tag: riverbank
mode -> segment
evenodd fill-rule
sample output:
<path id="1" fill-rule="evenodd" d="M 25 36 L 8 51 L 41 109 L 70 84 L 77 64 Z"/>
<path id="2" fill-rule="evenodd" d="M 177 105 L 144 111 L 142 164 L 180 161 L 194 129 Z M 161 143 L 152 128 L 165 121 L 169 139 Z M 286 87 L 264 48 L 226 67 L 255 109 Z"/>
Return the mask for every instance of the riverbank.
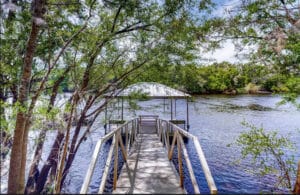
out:
<path id="1" fill-rule="evenodd" d="M 269 91 L 265 90 L 253 91 L 248 92 L 244 91 L 234 90 L 226 90 L 222 92 L 214 92 L 198 93 L 192 93 L 186 92 L 192 95 L 196 95 L 194 96 L 201 95 L 221 95 L 219 94 L 228 95 L 245 95 L 249 94 L 254 95 L 267 95 L 274 94 L 274 92 Z"/>

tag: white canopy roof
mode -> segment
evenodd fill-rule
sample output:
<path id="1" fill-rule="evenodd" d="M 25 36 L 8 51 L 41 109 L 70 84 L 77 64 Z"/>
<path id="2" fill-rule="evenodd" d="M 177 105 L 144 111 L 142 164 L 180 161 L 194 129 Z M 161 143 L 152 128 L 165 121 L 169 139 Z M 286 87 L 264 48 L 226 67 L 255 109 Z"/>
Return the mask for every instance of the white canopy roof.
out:
<path id="1" fill-rule="evenodd" d="M 177 98 L 183 98 L 190 97 L 190 95 L 181 91 L 174 89 L 165 85 L 153 82 L 140 82 L 129 86 L 117 95 L 119 97 L 124 97 L 128 96 L 132 93 L 138 93 L 147 94 L 147 96 L 154 98 L 166 98 L 170 97 Z"/>

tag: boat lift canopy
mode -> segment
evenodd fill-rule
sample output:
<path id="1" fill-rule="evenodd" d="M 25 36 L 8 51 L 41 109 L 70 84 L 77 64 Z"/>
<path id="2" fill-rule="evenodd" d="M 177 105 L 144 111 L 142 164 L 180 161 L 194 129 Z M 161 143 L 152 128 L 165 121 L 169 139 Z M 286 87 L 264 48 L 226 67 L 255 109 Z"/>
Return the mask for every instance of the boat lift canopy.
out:
<path id="1" fill-rule="evenodd" d="M 158 99 L 167 98 L 173 98 L 180 99 L 180 98 L 184 99 L 191 96 L 188 94 L 178 90 L 159 83 L 151 82 L 140 82 L 129 86 L 122 91 L 120 93 L 115 96 L 118 97 L 127 97 L 131 95 L 129 94 L 136 93 L 140 93 L 145 94 L 148 96 L 146 97 L 155 98 L 160 98 Z"/>
<path id="2" fill-rule="evenodd" d="M 122 105 L 121 120 L 119 121 L 123 121 L 123 99 L 124 97 L 128 97 L 134 93 L 147 95 L 147 97 L 155 99 L 170 99 L 171 105 L 170 122 L 172 122 L 175 124 L 186 124 L 186 128 L 188 131 L 189 127 L 189 117 L 188 102 L 188 98 L 192 96 L 182 91 L 181 91 L 156 82 L 140 82 L 131 85 L 124 89 L 116 91 L 114 95 L 110 94 L 110 97 L 121 98 L 122 102 Z M 174 113 L 176 117 L 176 100 L 178 99 L 186 99 L 186 121 L 184 120 L 173 120 Z M 106 108 L 105 121 L 107 121 L 107 106 Z"/>

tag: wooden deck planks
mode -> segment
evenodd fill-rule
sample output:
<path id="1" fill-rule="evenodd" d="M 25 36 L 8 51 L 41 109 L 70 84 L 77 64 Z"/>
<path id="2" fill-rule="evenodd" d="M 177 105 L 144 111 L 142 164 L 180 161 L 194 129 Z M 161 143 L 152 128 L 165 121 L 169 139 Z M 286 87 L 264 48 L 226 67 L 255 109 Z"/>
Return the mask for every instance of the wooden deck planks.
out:
<path id="1" fill-rule="evenodd" d="M 122 193 L 126 193 L 151 194 L 181 194 L 186 193 L 180 186 L 178 174 L 176 172 L 171 163 L 168 159 L 167 153 L 163 147 L 161 142 L 159 142 L 157 134 L 139 134 L 136 141 L 133 149 L 129 155 L 127 160 L 128 164 L 128 168 L 124 165 L 121 172 L 117 182 L 117 188 L 112 192 L 118 194 Z M 128 173 L 127 169 L 130 169 L 130 177 Z"/>

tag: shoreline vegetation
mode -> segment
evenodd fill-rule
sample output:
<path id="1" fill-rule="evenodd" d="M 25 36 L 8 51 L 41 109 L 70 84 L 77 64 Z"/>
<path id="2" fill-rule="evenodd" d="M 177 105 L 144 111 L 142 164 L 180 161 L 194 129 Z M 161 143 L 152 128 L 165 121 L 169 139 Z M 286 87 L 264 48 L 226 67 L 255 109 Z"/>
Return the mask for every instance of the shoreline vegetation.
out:
<path id="1" fill-rule="evenodd" d="M 269 94 L 284 94 L 293 93 L 300 94 L 300 79 L 297 75 L 281 73 L 267 66 L 248 63 L 249 64 L 232 64 L 228 62 L 224 62 L 220 63 L 215 63 L 210 65 L 188 64 L 184 66 L 176 65 L 150 65 L 132 75 L 128 84 L 133 84 L 139 82 L 157 82 L 185 92 L 194 95 L 224 94 L 227 95 L 254 94 L 262 95 Z M 74 87 L 72 83 L 68 82 L 63 82 L 60 87 L 63 92 L 73 92 Z M 71 78 L 64 78 L 67 81 Z"/>
<path id="2" fill-rule="evenodd" d="M 225 90 L 225 91 L 217 93 L 210 92 L 204 93 L 189 93 L 188 91 L 184 91 L 194 96 L 203 95 L 244 95 L 248 94 L 253 95 L 269 95 L 274 94 L 274 92 L 265 90 L 252 91 L 250 92 L 245 91 L 239 92 L 236 90 Z M 67 89 L 62 91 L 64 92 L 62 93 L 72 93 L 75 91 L 71 89 Z M 287 94 L 285 93 L 278 93 L 281 94 Z"/>

